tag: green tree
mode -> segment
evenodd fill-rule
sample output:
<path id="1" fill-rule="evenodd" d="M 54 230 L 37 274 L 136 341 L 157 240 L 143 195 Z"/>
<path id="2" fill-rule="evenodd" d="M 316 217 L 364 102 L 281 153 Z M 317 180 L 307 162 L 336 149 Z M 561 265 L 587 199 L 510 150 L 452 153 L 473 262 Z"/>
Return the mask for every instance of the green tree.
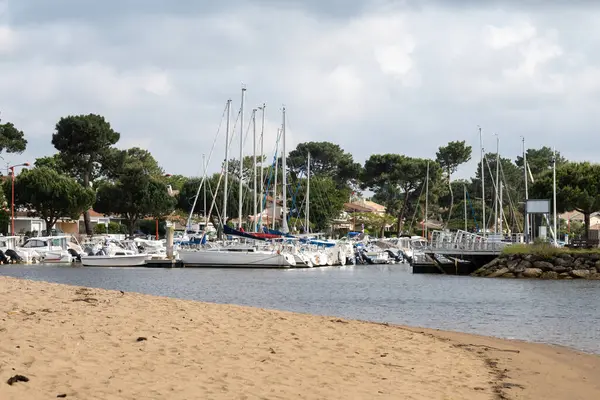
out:
<path id="1" fill-rule="evenodd" d="M 116 222 L 109 222 L 108 227 L 104 224 L 97 224 L 94 228 L 94 233 L 97 234 L 118 234 L 127 233 L 126 227 Z"/>
<path id="2" fill-rule="evenodd" d="M 365 162 L 362 178 L 362 188 L 368 188 L 376 194 L 378 199 L 385 199 L 384 204 L 389 211 L 388 205 L 396 205 L 400 200 L 401 206 L 397 212 L 398 218 L 398 232 L 402 231 L 405 216 L 410 209 L 415 207 L 419 200 L 419 194 L 425 195 L 423 190 L 427 175 L 427 165 L 429 164 L 430 193 L 434 192 L 441 175 L 440 167 L 437 162 L 419 158 L 413 158 L 398 154 L 374 154 Z"/>
<path id="3" fill-rule="evenodd" d="M 254 161 L 253 156 L 244 156 L 242 165 L 243 169 L 243 178 L 245 183 L 250 185 L 253 183 Z M 239 159 L 229 159 L 228 166 L 229 176 L 235 179 L 239 179 Z M 260 174 L 260 164 L 266 160 L 266 157 L 257 156 L 257 186 L 259 186 Z"/>
<path id="4" fill-rule="evenodd" d="M 354 216 L 356 221 L 364 224 L 366 230 L 372 233 L 377 237 L 384 237 L 385 228 L 390 225 L 397 223 L 396 217 L 388 214 L 366 213 L 355 213 Z"/>
<path id="5" fill-rule="evenodd" d="M 146 174 L 159 178 L 164 177 L 164 171 L 150 152 L 144 149 L 135 147 L 123 150 L 111 148 L 106 151 L 102 161 L 101 170 L 101 174 L 106 178 L 114 180 L 119 178 L 124 169 L 133 167 L 134 165 Z"/>
<path id="6" fill-rule="evenodd" d="M 524 181 L 523 173 L 511 159 L 500 157 L 499 179 L 503 184 L 503 203 L 513 208 L 519 208 L 519 211 L 523 211 L 522 207 L 517 207 L 524 201 Z M 485 181 L 486 223 L 482 226 L 489 227 L 488 222 L 493 220 L 493 212 L 488 212 L 486 208 L 491 207 L 493 211 L 493 207 L 495 195 L 496 165 L 496 153 L 488 153 L 484 156 L 486 161 L 484 164 L 485 170 Z M 471 196 L 478 197 L 480 202 L 482 193 L 481 186 L 481 164 L 478 164 L 475 177 L 471 179 Z M 478 218 L 483 217 L 478 214 Z"/>
<path id="7" fill-rule="evenodd" d="M 295 150 L 290 152 L 287 159 L 287 164 L 291 171 L 297 175 L 305 173 L 307 169 L 308 154 L 310 151 L 311 159 L 311 175 L 328 177 L 334 180 L 338 186 L 350 185 L 354 184 L 359 177 L 362 169 L 359 163 L 354 162 L 352 154 L 345 152 L 339 145 L 329 142 L 307 142 L 298 144 Z"/>
<path id="8" fill-rule="evenodd" d="M 557 211 L 561 213 L 567 211 L 575 210 L 580 212 L 584 215 L 585 229 L 586 234 L 590 228 L 590 215 L 595 212 L 600 211 L 600 164 L 594 164 L 587 162 L 568 162 L 556 167 Z M 547 171 L 540 176 L 531 187 L 532 198 L 553 199 L 553 176 L 552 171 Z"/>
<path id="9" fill-rule="evenodd" d="M 348 202 L 350 195 L 350 189 L 347 187 L 340 187 L 332 177 L 318 175 L 310 178 L 310 200 L 309 198 L 310 215 L 309 213 L 311 227 L 317 231 L 322 231 L 328 228 L 331 224 L 332 220 L 339 217 L 344 207 L 344 203 Z M 292 193 L 288 197 L 288 202 L 289 218 L 295 217 L 299 218 L 304 222 L 306 206 L 306 191 L 307 182 L 305 178 L 292 185 Z"/>
<path id="10" fill-rule="evenodd" d="M 207 213 L 209 212 L 214 199 L 214 205 L 210 217 L 215 225 L 219 225 L 223 215 L 222 216 L 224 181 L 224 176 L 219 184 L 220 174 L 214 174 L 206 180 L 207 200 Z M 187 215 L 189 215 L 191 209 L 197 192 L 203 178 L 189 178 L 183 186 L 180 192 L 177 207 Z M 230 177 L 228 182 L 227 213 L 228 220 L 233 220 L 233 225 L 237 227 L 237 221 L 239 217 L 239 179 Z M 251 190 L 245 187 L 243 198 L 243 218 L 245 222 L 247 216 L 253 212 L 253 202 Z M 194 209 L 193 214 L 204 215 L 203 188 L 202 188 Z M 258 210 L 260 213 L 262 203 L 259 197 Z"/>
<path id="11" fill-rule="evenodd" d="M 76 179 L 86 188 L 98 177 L 102 161 L 114 144 L 118 142 L 120 134 L 112 129 L 109 123 L 101 116 L 93 114 L 88 115 L 68 116 L 60 119 L 56 125 L 55 132 L 52 137 L 52 143 L 59 152 L 62 161 L 66 170 L 71 172 Z M 93 232 L 88 209 L 84 214 L 86 233 L 90 236 Z"/>
<path id="12" fill-rule="evenodd" d="M 17 153 L 19 154 L 25 151 L 28 143 L 24 136 L 24 133 L 16 128 L 13 124 L 9 122 L 2 124 L 0 118 L 0 152 L 5 151 L 8 153 Z"/>
<path id="13" fill-rule="evenodd" d="M 552 160 L 555 152 L 550 148 L 545 146 L 538 149 L 527 149 L 526 156 L 528 165 L 534 178 L 534 179 L 539 176 L 544 172 L 552 169 Z M 558 167 L 568 161 L 557 152 L 556 155 L 556 163 Z M 515 161 L 515 163 L 519 168 L 523 168 L 523 156 L 518 156 Z"/>
<path id="14" fill-rule="evenodd" d="M 46 222 L 46 233 L 50 235 L 54 225 L 61 217 L 68 217 L 76 219 L 93 204 L 95 196 L 93 191 L 89 188 L 85 188 L 73 179 L 47 167 L 36 167 L 30 170 L 25 170 L 15 178 L 15 204 L 30 211 L 31 215 L 41 218 Z M 11 184 L 8 180 L 4 186 L 5 193 L 10 194 L 12 190 Z"/>
<path id="15" fill-rule="evenodd" d="M 165 177 L 166 178 L 165 180 L 166 184 L 171 186 L 172 190 L 174 190 L 181 191 L 181 190 L 185 184 L 187 182 L 188 178 L 182 175 L 170 175 Z"/>
<path id="16" fill-rule="evenodd" d="M 471 146 L 467 146 L 464 141 L 451 141 L 445 146 L 440 147 L 436 155 L 436 160 L 446 175 L 448 183 L 448 188 L 450 192 L 450 205 L 447 220 L 451 219 L 452 209 L 454 205 L 454 197 L 451 182 L 451 176 L 457 169 L 461 165 L 467 162 L 471 159 L 472 150 Z"/>
<path id="17" fill-rule="evenodd" d="M 96 211 L 106 214 L 117 214 L 125 219 L 129 234 L 133 235 L 136 223 L 144 218 L 151 217 L 159 219 L 169 214 L 175 207 L 176 199 L 169 195 L 163 176 L 152 175 L 147 167 L 149 165 L 154 165 L 148 158 L 140 159 L 138 150 L 128 153 L 123 161 L 112 165 L 114 169 L 108 172 L 108 176 L 114 178 L 103 181 L 98 187 L 95 205 Z"/>
<path id="18" fill-rule="evenodd" d="M 54 170 L 60 173 L 67 173 L 65 165 L 59 153 L 50 156 L 42 157 L 36 159 L 34 163 L 34 167 L 46 167 Z"/>

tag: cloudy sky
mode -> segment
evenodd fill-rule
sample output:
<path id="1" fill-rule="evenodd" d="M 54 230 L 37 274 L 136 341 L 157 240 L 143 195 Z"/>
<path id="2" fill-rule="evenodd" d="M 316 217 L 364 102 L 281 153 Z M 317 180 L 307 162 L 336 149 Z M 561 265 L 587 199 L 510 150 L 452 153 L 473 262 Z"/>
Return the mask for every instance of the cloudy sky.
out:
<path id="1" fill-rule="evenodd" d="M 338 143 L 362 163 L 370 154 L 393 152 L 422 157 L 435 157 L 436 149 L 450 140 L 465 140 L 479 152 L 477 125 L 482 125 L 486 150 L 495 150 L 495 132 L 499 135 L 502 155 L 513 158 L 520 153 L 522 134 L 530 147 L 556 146 L 567 158 L 597 160 L 597 111 L 600 104 L 600 5 L 584 1 L 369 0 L 234 0 L 225 2 L 195 0 L 0 0 L 0 108 L 3 120 L 14 122 L 26 135 L 30 143 L 26 154 L 6 157 L 15 162 L 53 153 L 51 137 L 57 119 L 68 114 L 97 113 L 104 115 L 121 135 L 120 147 L 140 146 L 151 151 L 167 172 L 194 175 L 201 170 L 201 153 L 209 153 L 228 98 L 233 99 L 233 109 L 239 109 L 241 83 L 247 86 L 246 126 L 251 110 L 266 101 L 266 148 L 270 158 L 283 103 L 288 111 L 288 149 L 303 141 L 330 141 Z M 220 135 L 210 166 L 214 171 L 224 153 L 224 138 Z M 457 174 L 469 175 L 473 170 L 473 161 Z M 251 153 L 251 140 L 244 152 Z"/>

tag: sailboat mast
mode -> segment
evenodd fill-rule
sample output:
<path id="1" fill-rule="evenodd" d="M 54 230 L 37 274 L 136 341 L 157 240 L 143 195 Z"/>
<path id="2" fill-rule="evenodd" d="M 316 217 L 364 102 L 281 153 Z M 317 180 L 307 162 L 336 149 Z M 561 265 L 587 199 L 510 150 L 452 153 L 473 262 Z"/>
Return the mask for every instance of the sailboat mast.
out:
<path id="1" fill-rule="evenodd" d="M 266 105 L 264 102 L 263 105 L 258 108 L 262 111 L 261 122 L 260 145 L 260 193 L 261 198 L 265 194 L 264 191 L 264 136 L 265 114 L 265 109 Z M 261 213 L 262 215 L 262 208 Z"/>
<path id="2" fill-rule="evenodd" d="M 486 217 L 485 191 L 485 180 L 484 157 L 484 152 L 482 136 L 482 130 L 480 126 L 479 129 L 480 145 L 481 163 L 480 176 L 481 180 L 482 194 L 482 226 L 484 238 L 486 235 L 487 228 Z"/>
<path id="3" fill-rule="evenodd" d="M 557 210 L 557 202 L 556 179 L 556 151 L 554 147 L 552 160 L 553 176 L 553 219 L 554 241 L 554 246 L 558 246 Z"/>
<path id="4" fill-rule="evenodd" d="M 305 231 L 306 233 L 310 233 L 310 175 L 311 157 L 310 152 L 308 152 L 307 159 L 307 180 L 306 203 L 306 209 L 305 216 L 306 220 L 305 225 Z"/>
<path id="5" fill-rule="evenodd" d="M 494 233 L 498 235 L 498 211 L 499 189 L 499 165 L 500 161 L 499 156 L 499 135 L 495 133 L 497 140 L 496 166 L 495 188 L 494 215 L 495 220 L 494 225 Z"/>
<path id="6" fill-rule="evenodd" d="M 525 184 L 525 212 L 524 229 L 525 243 L 529 243 L 529 216 L 527 212 L 528 188 L 527 160 L 526 155 L 525 143 L 525 139 L 526 138 L 522 137 L 523 157 L 524 182 Z"/>
<path id="7" fill-rule="evenodd" d="M 273 203 L 272 217 L 273 215 L 272 222 L 272 229 L 275 230 L 275 225 L 277 205 L 277 192 L 278 170 L 278 160 L 279 136 L 280 131 L 278 128 L 278 133 L 277 137 L 275 153 L 275 168 L 274 172 L 275 172 L 273 192 Z"/>
<path id="8" fill-rule="evenodd" d="M 499 234 L 503 234 L 504 217 L 503 206 L 503 183 L 501 180 L 499 184 L 500 185 L 499 190 L 499 217 L 500 221 L 499 226 Z"/>
<path id="9" fill-rule="evenodd" d="M 225 173 L 223 203 L 223 226 L 227 225 L 227 220 L 228 186 L 228 173 L 229 143 L 230 124 L 231 98 L 227 102 L 227 115 L 226 128 L 225 151 L 225 161 L 224 165 Z"/>
<path id="10" fill-rule="evenodd" d="M 286 148 L 286 112 L 285 107 L 283 107 L 282 116 L 282 134 L 283 138 L 282 143 L 282 200 L 283 203 L 282 208 L 282 233 L 288 233 L 289 231 L 287 220 L 287 181 Z"/>
<path id="11" fill-rule="evenodd" d="M 243 226 L 243 209 L 242 211 L 243 203 L 243 138 L 244 134 L 243 130 L 244 126 L 244 101 L 246 89 L 244 85 L 242 88 L 241 100 L 240 115 L 240 135 L 239 162 L 239 187 L 238 206 L 239 216 L 238 229 L 241 229 Z"/>
<path id="12" fill-rule="evenodd" d="M 253 213 L 254 217 L 253 224 L 253 231 L 257 232 L 257 187 L 257 155 L 256 150 L 257 152 L 256 141 L 256 113 L 257 109 L 253 109 L 252 115 L 253 133 L 253 164 L 254 162 L 253 169 Z"/>
<path id="13" fill-rule="evenodd" d="M 208 221 L 207 210 L 207 198 L 206 187 L 207 185 L 205 184 L 203 190 L 203 204 L 204 202 L 203 209 L 205 228 L 204 228 L 206 231 Z M 203 172 L 205 183 L 206 183 L 207 178 L 207 174 L 206 173 L 207 167 L 205 159 L 205 154 L 202 155 L 203 165 Z"/>
<path id="14" fill-rule="evenodd" d="M 428 197 L 429 191 L 428 193 L 429 187 L 429 161 L 427 161 L 426 185 L 425 209 L 424 225 L 425 231 L 425 239 L 428 240 L 428 225 L 427 227 L 428 219 Z"/>
<path id="15" fill-rule="evenodd" d="M 467 231 L 468 231 L 467 217 L 467 192 L 466 185 L 463 185 L 464 191 L 464 230 Z"/>

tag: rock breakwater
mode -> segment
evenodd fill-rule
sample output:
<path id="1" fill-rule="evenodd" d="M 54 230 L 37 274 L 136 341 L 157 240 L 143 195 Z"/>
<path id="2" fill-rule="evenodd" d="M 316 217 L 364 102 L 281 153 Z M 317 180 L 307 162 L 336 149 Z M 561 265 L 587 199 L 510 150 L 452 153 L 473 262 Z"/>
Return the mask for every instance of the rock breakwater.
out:
<path id="1" fill-rule="evenodd" d="M 472 274 L 473 276 L 488 277 L 519 278 L 560 279 L 593 279 L 600 280 L 600 253 L 580 253 L 576 252 L 570 253 L 565 252 L 561 254 L 553 255 L 519 254 L 510 254 L 502 255 L 480 268 Z"/>

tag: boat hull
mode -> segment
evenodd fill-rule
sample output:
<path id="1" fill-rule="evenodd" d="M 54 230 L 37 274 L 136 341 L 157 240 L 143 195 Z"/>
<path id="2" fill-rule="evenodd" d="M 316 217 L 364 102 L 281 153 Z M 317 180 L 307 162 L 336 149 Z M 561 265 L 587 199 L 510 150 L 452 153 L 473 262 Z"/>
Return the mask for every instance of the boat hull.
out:
<path id="1" fill-rule="evenodd" d="M 134 266 L 144 266 L 149 255 L 143 254 L 137 254 L 135 255 L 126 255 L 104 256 L 90 256 L 82 255 L 81 259 L 81 263 L 83 266 L 94 267 L 111 267 Z"/>
<path id="2" fill-rule="evenodd" d="M 293 255 L 280 254 L 264 252 L 255 252 L 207 250 L 202 251 L 186 250 L 180 250 L 179 255 L 180 259 L 186 267 L 207 267 L 258 268 L 289 268 L 295 266 L 295 261 Z"/>

